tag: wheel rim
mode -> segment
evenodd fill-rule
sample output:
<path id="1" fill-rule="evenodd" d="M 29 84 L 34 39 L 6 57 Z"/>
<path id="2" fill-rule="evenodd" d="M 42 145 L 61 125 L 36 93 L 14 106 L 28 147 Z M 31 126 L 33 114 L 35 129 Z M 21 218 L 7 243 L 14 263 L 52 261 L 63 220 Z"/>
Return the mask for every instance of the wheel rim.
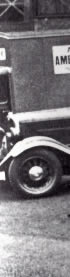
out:
<path id="1" fill-rule="evenodd" d="M 43 177 L 44 171 L 43 173 L 43 168 L 42 167 L 37 165 L 38 166 L 33 166 L 29 169 L 29 173 L 28 173 L 30 177 L 30 179 L 36 182 L 36 181 L 40 181 Z"/>
<path id="2" fill-rule="evenodd" d="M 46 159 L 46 157 L 40 157 L 40 155 L 32 155 L 32 156 L 28 158 L 24 161 L 23 160 L 20 167 L 19 165 L 18 176 L 17 181 L 20 186 L 21 189 L 26 191 L 27 192 L 31 194 L 41 194 L 47 192 L 53 185 L 53 183 L 56 177 L 53 163 L 51 165 L 51 163 L 50 159 Z"/>

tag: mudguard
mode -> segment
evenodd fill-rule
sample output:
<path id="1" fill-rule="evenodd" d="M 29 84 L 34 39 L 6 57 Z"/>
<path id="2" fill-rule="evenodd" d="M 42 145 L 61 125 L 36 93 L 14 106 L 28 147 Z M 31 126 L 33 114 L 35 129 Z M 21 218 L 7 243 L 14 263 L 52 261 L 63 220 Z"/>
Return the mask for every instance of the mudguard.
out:
<path id="1" fill-rule="evenodd" d="M 35 147 L 47 147 L 45 148 L 49 147 L 51 149 L 55 149 L 67 154 L 70 155 L 70 147 L 63 144 L 58 141 L 53 139 L 49 137 L 39 136 L 33 136 L 35 137 L 30 137 L 16 143 L 11 150 L 6 156 L 0 163 L 0 166 L 4 164 L 8 159 L 12 157 L 13 158 L 15 158 L 26 151 Z"/>

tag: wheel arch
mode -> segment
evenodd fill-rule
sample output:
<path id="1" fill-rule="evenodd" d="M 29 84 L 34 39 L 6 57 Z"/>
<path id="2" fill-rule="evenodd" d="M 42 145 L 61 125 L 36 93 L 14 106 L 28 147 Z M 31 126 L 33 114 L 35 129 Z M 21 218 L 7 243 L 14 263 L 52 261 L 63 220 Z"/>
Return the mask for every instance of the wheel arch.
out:
<path id="1" fill-rule="evenodd" d="M 37 148 L 39 147 L 43 148 L 41 147 L 48 149 L 48 148 L 54 152 L 54 150 L 56 154 L 57 152 L 61 157 L 61 155 L 65 155 L 70 156 L 70 148 L 56 140 L 53 139 L 49 137 L 41 136 L 36 136 L 32 137 L 26 138 L 18 142 L 14 145 L 12 149 L 3 160 L 0 164 L 0 166 L 4 164 L 8 159 L 12 157 L 15 158 L 17 157 L 26 151 L 37 147 Z"/>
<path id="2" fill-rule="evenodd" d="M 49 149 L 58 153 L 61 154 L 61 153 L 64 154 L 70 155 L 70 148 L 56 140 L 52 138 L 43 136 L 36 136 L 32 137 L 26 138 L 24 140 L 20 141 L 17 143 L 16 144 L 13 148 L 11 154 L 14 157 L 16 157 L 28 150 L 35 148 L 41 147 L 42 149 L 42 147 L 48 149 Z"/>

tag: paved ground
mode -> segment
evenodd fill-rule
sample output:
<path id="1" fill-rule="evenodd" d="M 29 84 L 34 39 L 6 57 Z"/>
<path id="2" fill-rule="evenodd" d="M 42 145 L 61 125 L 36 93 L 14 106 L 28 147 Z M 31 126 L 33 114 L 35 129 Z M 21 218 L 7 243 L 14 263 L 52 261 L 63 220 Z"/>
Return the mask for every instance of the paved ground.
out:
<path id="1" fill-rule="evenodd" d="M 66 187 L 55 196 L 50 198 L 44 198 L 33 200 L 22 200 L 18 197 L 17 199 L 11 190 L 7 189 L 7 186 L 0 184 L 0 276 L 6 277 L 17 277 L 63 277 L 70 277 L 70 218 L 68 215 L 70 212 L 70 188 Z"/>

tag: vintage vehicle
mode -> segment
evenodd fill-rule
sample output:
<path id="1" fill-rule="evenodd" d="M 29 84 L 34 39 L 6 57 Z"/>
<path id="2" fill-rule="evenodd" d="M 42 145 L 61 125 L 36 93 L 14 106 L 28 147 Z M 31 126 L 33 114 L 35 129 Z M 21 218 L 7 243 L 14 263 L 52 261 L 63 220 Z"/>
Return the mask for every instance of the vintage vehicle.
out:
<path id="1" fill-rule="evenodd" d="M 32 112 L 28 112 L 14 113 L 11 111 L 9 98 L 8 96 L 9 76 L 12 70 L 11 67 L 3 66 L 0 69 L 0 73 L 2 92 L 0 96 L 0 172 L 5 171 L 6 177 L 10 183 L 14 190 L 20 192 L 23 196 L 26 195 L 34 197 L 39 197 L 45 195 L 49 195 L 55 191 L 56 189 L 67 176 L 70 177 L 70 146 L 68 141 L 68 144 L 64 144 L 60 141 L 64 138 L 64 134 L 68 133 L 69 137 L 70 123 L 70 108 L 53 109 L 49 110 L 44 110 Z M 3 89 L 2 84 L 5 80 L 5 88 L 7 88 L 3 96 Z M 56 136 L 56 132 L 58 137 L 60 137 L 59 141 L 54 139 Z M 49 132 L 50 136 L 47 136 Z"/>
<path id="2" fill-rule="evenodd" d="M 66 178 L 70 181 L 70 88 L 70 57 L 69 53 L 70 49 L 70 31 L 58 30 L 53 31 L 49 30 L 44 32 L 40 31 L 22 32 L 0 33 L 0 172 L 5 172 L 6 178 L 13 188 L 24 196 L 25 195 L 35 197 L 39 197 L 45 195 L 49 195 L 54 192 L 57 188 Z M 10 61 L 9 58 L 9 51 L 10 53 Z"/>

